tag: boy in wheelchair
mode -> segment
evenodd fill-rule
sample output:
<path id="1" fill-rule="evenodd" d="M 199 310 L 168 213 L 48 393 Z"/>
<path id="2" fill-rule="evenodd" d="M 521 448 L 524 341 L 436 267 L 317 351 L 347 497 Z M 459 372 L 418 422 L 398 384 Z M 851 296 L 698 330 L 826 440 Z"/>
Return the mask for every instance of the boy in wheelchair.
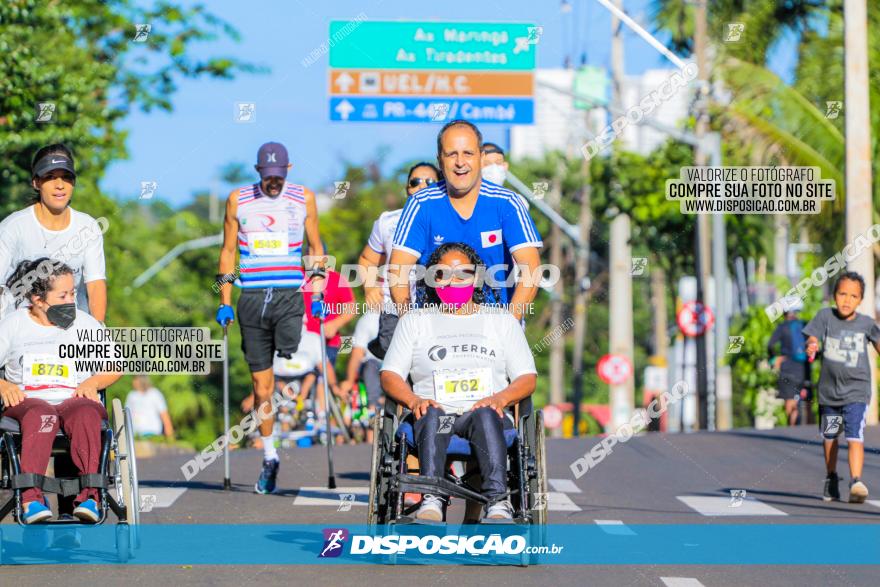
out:
<path id="1" fill-rule="evenodd" d="M 120 379 L 120 373 L 78 373 L 73 359 L 59 357 L 59 345 L 78 343 L 77 330 L 103 329 L 102 324 L 86 313 L 76 311 L 75 300 L 76 292 L 73 271 L 66 265 L 42 258 L 20 263 L 6 284 L 13 292 L 20 291 L 16 305 L 23 299 L 31 305 L 14 310 L 0 322 L 0 366 L 5 367 L 5 376 L 0 381 L 0 397 L 3 407 L 2 417 L 16 420 L 19 424 L 22 440 L 20 460 L 22 473 L 45 474 L 57 432 L 60 428 L 70 440 L 71 459 L 81 475 L 98 473 L 102 447 L 101 424 L 108 416 L 97 392 Z M 45 521 L 54 517 L 39 487 L 28 487 L 22 494 L 22 520 L 27 524 Z M 100 519 L 97 488 L 83 488 L 74 500 L 74 516 L 82 521 L 95 523 Z"/>
<path id="2" fill-rule="evenodd" d="M 407 421 L 412 425 L 414 442 L 419 459 L 420 476 L 443 477 L 449 443 L 453 434 L 469 441 L 478 464 L 481 480 L 480 493 L 488 499 L 483 517 L 490 520 L 511 520 L 514 509 L 507 492 L 507 448 L 505 431 L 511 431 L 515 425 L 505 409 L 532 395 L 536 384 L 535 364 L 521 325 L 511 314 L 498 308 L 484 307 L 485 293 L 475 287 L 476 275 L 483 263 L 472 247 L 459 243 L 448 243 L 437 248 L 428 262 L 429 276 L 418 285 L 419 298 L 424 300 L 426 307 L 406 313 L 398 324 L 382 367 L 381 379 L 383 388 L 390 398 L 410 411 Z M 415 517 L 421 520 L 442 521 L 446 497 L 426 493 Z"/>

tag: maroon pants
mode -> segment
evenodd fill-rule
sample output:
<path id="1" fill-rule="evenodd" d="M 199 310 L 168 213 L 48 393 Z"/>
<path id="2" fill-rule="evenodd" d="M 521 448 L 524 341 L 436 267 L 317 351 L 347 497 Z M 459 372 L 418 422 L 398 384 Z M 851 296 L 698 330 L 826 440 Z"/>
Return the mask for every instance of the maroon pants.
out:
<path id="1" fill-rule="evenodd" d="M 98 473 L 102 445 L 101 438 L 101 421 L 107 418 L 107 412 L 100 402 L 81 397 L 74 397 L 54 406 L 43 400 L 28 398 L 15 406 L 5 410 L 3 414 L 19 421 L 22 437 L 22 446 L 20 461 L 22 473 L 46 474 L 54 439 L 60 425 L 71 442 L 71 459 L 81 475 Z M 76 505 L 90 498 L 97 500 L 98 493 L 96 488 L 84 488 L 75 499 Z M 36 488 L 30 488 L 23 491 L 22 502 L 42 500 L 42 492 Z"/>

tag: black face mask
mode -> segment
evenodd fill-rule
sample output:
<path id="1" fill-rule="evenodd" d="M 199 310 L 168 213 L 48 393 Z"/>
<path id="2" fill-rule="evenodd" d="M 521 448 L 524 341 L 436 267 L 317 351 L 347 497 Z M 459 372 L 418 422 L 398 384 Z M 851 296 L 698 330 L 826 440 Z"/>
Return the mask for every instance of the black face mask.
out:
<path id="1" fill-rule="evenodd" d="M 76 303 L 68 303 L 62 304 L 50 305 L 46 312 L 48 320 L 53 324 L 65 330 L 69 328 L 73 323 L 76 317 Z"/>

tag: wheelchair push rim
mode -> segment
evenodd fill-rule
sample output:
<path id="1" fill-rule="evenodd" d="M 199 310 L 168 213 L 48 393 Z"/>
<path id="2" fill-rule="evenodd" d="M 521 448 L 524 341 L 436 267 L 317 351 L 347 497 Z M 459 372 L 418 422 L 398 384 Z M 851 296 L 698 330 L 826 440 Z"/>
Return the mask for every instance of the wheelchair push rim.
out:
<path id="1" fill-rule="evenodd" d="M 115 398 L 112 403 L 113 415 L 114 436 L 116 444 L 116 465 L 117 496 L 124 504 L 126 508 L 126 523 L 133 527 L 139 525 L 140 504 L 138 488 L 138 481 L 133 432 L 130 413 L 128 409 L 123 407 L 121 400 Z"/>
<path id="2" fill-rule="evenodd" d="M 377 414 L 373 423 L 373 442 L 371 459 L 370 480 L 370 487 L 368 509 L 368 525 L 372 526 L 377 524 L 378 516 L 378 505 L 379 495 L 378 488 L 380 472 L 379 471 L 380 457 L 381 415 Z"/>

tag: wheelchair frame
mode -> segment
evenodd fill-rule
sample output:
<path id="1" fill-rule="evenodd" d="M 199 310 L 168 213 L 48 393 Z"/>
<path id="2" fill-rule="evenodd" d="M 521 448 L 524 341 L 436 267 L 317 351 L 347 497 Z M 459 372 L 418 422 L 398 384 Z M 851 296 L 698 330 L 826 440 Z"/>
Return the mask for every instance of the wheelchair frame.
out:
<path id="1" fill-rule="evenodd" d="M 101 515 L 95 525 L 104 523 L 109 508 L 117 518 L 116 544 L 118 561 L 124 562 L 133 556 L 133 550 L 138 546 L 139 502 L 138 481 L 133 432 L 129 411 L 117 397 L 112 403 L 112 427 L 107 420 L 102 422 L 101 431 L 102 445 L 98 473 L 82 475 L 74 478 L 60 478 L 21 472 L 19 454 L 22 441 L 18 422 L 8 417 L 0 417 L 0 489 L 12 490 L 13 494 L 0 508 L 0 522 L 12 513 L 17 524 L 24 527 L 22 492 L 30 487 L 37 487 L 44 491 L 66 497 L 77 495 L 84 487 L 97 488 L 100 502 Z M 52 456 L 69 454 L 70 441 L 60 429 L 53 441 Z M 84 522 L 74 520 L 54 520 L 26 526 L 57 525 L 80 525 Z M 102 403 L 106 406 L 105 390 L 99 390 Z M 110 493 L 111 486 L 116 488 L 116 498 Z"/>
<path id="2" fill-rule="evenodd" d="M 415 523 L 411 515 L 419 505 L 404 507 L 404 494 L 408 492 L 438 494 L 465 499 L 471 504 L 482 505 L 488 501 L 478 490 L 479 470 L 475 467 L 459 476 L 446 469 L 444 477 L 429 477 L 412 475 L 406 458 L 413 453 L 404 439 L 396 437 L 403 411 L 386 394 L 384 412 L 375 418 L 368 514 L 369 526 Z M 546 525 L 547 485 L 545 439 L 542 412 L 534 410 L 530 396 L 514 407 L 516 439 L 507 450 L 508 462 L 507 479 L 514 511 L 513 523 L 542 526 Z M 458 461 L 472 464 L 475 458 L 450 454 L 446 463 Z M 466 516 L 466 523 L 476 522 Z"/>

